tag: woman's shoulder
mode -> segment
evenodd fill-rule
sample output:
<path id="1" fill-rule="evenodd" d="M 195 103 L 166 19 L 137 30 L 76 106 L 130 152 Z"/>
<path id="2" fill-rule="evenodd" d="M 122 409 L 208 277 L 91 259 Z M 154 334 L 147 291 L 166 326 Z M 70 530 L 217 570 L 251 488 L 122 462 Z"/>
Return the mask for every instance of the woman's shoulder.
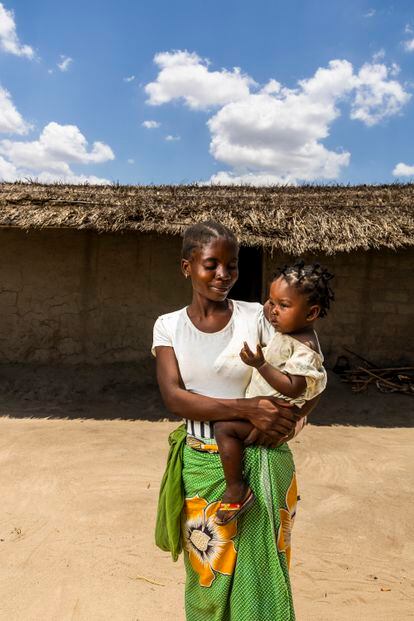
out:
<path id="1" fill-rule="evenodd" d="M 153 342 L 151 351 L 155 356 L 155 347 L 160 346 L 168 346 L 173 347 L 175 343 L 175 336 L 174 336 L 179 328 L 181 318 L 184 318 L 185 308 L 177 310 L 161 315 L 155 321 L 153 329 Z"/>
<path id="2" fill-rule="evenodd" d="M 234 301 L 236 309 L 235 320 L 238 325 L 248 329 L 251 333 L 252 343 L 260 343 L 265 346 L 270 340 L 274 331 L 271 325 L 265 317 L 263 305 L 257 302 Z"/>
<path id="3" fill-rule="evenodd" d="M 246 316 L 252 316 L 256 317 L 263 312 L 263 307 L 261 303 L 255 302 L 249 302 L 237 300 L 232 300 L 232 301 L 236 308 L 238 312 Z"/>
<path id="4" fill-rule="evenodd" d="M 186 311 L 186 307 L 183 307 L 183 308 L 173 311 L 160 315 L 156 318 L 156 323 L 158 322 L 162 322 L 169 323 L 174 322 L 179 319 L 180 316 Z"/>
<path id="5" fill-rule="evenodd" d="M 161 330 L 170 332 L 170 331 L 175 329 L 186 311 L 186 307 L 180 309 L 163 314 L 157 317 L 154 324 L 154 331 Z"/>

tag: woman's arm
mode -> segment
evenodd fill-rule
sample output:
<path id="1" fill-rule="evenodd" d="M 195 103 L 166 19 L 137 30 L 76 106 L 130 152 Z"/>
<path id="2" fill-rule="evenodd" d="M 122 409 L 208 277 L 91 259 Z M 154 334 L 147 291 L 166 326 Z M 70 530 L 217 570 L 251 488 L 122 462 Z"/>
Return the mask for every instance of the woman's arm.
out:
<path id="1" fill-rule="evenodd" d="M 290 433 L 294 428 L 297 421 L 301 416 L 301 412 L 296 408 L 280 407 L 272 397 L 256 397 L 249 399 L 217 399 L 193 393 L 185 390 L 174 351 L 172 347 L 162 346 L 156 346 L 157 378 L 163 400 L 168 410 L 180 417 L 204 421 L 241 420 L 245 420 L 251 423 L 259 430 L 269 435 L 275 443 Z"/>

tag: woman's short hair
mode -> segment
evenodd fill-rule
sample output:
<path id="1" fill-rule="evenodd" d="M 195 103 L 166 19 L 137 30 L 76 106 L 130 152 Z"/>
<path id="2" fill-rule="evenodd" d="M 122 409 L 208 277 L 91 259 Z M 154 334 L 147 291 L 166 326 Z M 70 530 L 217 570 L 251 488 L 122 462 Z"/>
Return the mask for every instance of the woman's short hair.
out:
<path id="1" fill-rule="evenodd" d="M 238 246 L 238 241 L 234 233 L 229 228 L 222 224 L 213 220 L 206 220 L 208 221 L 199 222 L 187 228 L 184 233 L 182 247 L 182 259 L 190 259 L 194 250 L 199 249 L 213 240 L 219 238 L 224 238 Z"/>

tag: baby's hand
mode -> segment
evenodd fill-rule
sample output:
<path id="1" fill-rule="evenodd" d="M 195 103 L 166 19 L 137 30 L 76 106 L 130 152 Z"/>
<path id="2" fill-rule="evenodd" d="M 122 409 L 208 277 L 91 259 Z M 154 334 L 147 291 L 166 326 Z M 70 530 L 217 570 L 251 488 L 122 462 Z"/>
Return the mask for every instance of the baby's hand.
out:
<path id="1" fill-rule="evenodd" d="M 258 344 L 256 349 L 256 353 L 253 353 L 246 342 L 244 342 L 244 345 L 240 353 L 240 357 L 244 363 L 257 369 L 265 363 L 265 360 L 261 346 Z"/>

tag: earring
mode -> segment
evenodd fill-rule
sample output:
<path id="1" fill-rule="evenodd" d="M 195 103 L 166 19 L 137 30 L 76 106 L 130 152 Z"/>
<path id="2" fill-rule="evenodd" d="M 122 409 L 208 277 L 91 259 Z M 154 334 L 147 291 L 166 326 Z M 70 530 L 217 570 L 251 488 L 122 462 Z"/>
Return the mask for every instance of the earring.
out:
<path id="1" fill-rule="evenodd" d="M 186 280 L 187 279 L 189 275 L 188 274 L 187 272 L 185 275 Z"/>

